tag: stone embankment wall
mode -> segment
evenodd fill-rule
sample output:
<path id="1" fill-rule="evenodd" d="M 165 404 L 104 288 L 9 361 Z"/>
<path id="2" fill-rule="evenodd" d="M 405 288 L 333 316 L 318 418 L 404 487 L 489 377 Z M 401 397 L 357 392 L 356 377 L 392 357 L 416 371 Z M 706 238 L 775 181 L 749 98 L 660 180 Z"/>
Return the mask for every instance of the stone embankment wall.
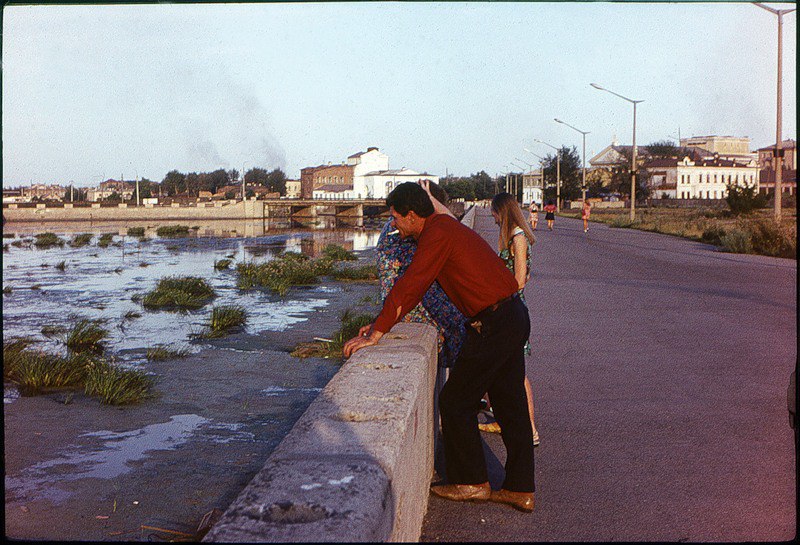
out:
<path id="1" fill-rule="evenodd" d="M 264 467 L 225 512 L 203 541 L 208 542 L 300 542 L 415 541 L 419 539 L 428 501 L 433 465 L 436 414 L 433 403 L 437 369 L 437 334 L 431 325 L 399 322 L 376 346 L 364 348 L 350 357 L 267 460 Z M 473 206 L 462 218 L 463 223 L 472 228 L 476 211 Z"/>
<path id="2" fill-rule="evenodd" d="M 9 206 L 3 208 L 4 221 L 15 222 L 75 221 L 131 221 L 148 220 L 152 221 L 181 220 L 200 220 L 261 219 L 264 215 L 264 201 L 248 201 L 221 201 L 194 206 L 152 206 L 130 207 L 123 205 L 115 207 L 98 206 L 84 207 L 73 207 L 68 204 L 62 207 L 48 207 L 41 205 L 34 208 Z"/>
<path id="3" fill-rule="evenodd" d="M 263 468 L 227 510 L 205 538 L 204 542 L 294 542 L 417 541 L 427 507 L 428 491 L 433 468 L 433 408 L 432 397 L 437 365 L 437 344 L 435 328 L 424 324 L 399 323 L 374 346 L 357 351 L 327 385 L 267 460 Z"/>

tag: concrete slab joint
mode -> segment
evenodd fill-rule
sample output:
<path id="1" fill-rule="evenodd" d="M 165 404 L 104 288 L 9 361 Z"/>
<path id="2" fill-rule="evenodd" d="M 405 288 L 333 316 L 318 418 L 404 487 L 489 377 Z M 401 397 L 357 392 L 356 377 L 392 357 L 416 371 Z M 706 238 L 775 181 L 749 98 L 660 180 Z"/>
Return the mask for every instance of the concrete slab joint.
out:
<path id="1" fill-rule="evenodd" d="M 342 367 L 272 453 L 261 470 L 232 504 L 205 538 L 205 542 L 346 541 L 415 541 L 419 539 L 428 499 L 428 489 L 433 466 L 433 394 L 437 362 L 437 341 L 435 328 L 424 324 L 399 323 L 376 345 L 357 352 Z"/>

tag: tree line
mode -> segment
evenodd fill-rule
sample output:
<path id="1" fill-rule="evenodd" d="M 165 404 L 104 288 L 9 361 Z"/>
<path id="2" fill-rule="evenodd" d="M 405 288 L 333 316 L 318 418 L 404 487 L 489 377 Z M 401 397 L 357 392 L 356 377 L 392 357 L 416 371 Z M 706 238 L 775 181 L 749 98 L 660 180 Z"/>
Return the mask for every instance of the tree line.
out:
<path id="1" fill-rule="evenodd" d="M 167 173 L 161 182 L 154 181 L 147 178 L 139 180 L 139 198 L 187 196 L 193 198 L 198 197 L 201 191 L 207 191 L 214 195 L 227 186 L 240 186 L 235 189 L 229 189 L 225 194 L 225 198 L 232 199 L 241 196 L 241 181 L 240 172 L 236 169 L 225 170 L 221 169 L 209 172 L 195 172 L 183 173 L 175 169 Z M 244 177 L 246 189 L 245 195 L 249 197 L 255 194 L 253 187 L 264 187 L 271 193 L 278 193 L 285 196 L 287 176 L 279 167 L 270 171 L 260 167 L 254 167 L 246 171 Z M 88 197 L 88 189 L 75 187 L 65 189 L 64 202 L 75 201 L 85 201 Z M 109 202 L 122 202 L 122 196 L 113 191 L 105 200 Z M 130 200 L 136 200 L 135 191 Z"/>

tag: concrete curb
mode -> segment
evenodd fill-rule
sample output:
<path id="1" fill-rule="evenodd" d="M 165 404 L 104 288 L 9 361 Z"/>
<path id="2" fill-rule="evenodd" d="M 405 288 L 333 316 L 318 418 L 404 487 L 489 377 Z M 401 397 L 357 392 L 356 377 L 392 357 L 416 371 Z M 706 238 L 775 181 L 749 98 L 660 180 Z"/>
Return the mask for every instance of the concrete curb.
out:
<path id="1" fill-rule="evenodd" d="M 205 538 L 203 542 L 273 542 L 418 541 L 428 501 L 430 480 L 433 469 L 434 409 L 432 401 L 437 368 L 437 336 L 434 326 L 415 323 L 398 323 L 377 345 L 360 350 L 346 362 L 267 460 L 264 467 L 231 505 Z"/>
<path id="2" fill-rule="evenodd" d="M 474 221 L 476 213 L 477 206 L 473 204 L 470 208 L 464 215 L 461 220 L 461 223 L 474 230 Z"/>

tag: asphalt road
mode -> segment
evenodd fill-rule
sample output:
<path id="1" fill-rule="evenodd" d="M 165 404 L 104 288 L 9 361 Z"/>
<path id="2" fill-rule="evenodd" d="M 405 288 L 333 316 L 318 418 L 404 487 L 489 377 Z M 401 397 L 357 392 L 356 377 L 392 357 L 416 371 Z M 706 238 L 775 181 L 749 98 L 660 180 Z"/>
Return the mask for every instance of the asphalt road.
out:
<path id="1" fill-rule="evenodd" d="M 499 504 L 452 502 L 431 496 L 421 541 L 764 541 L 793 539 L 796 535 L 797 509 L 796 455 L 787 410 L 787 386 L 797 358 L 796 260 L 722 253 L 711 246 L 669 236 L 592 224 L 586 235 L 579 220 L 557 218 L 552 232 L 540 221 L 533 253 L 533 276 L 526 290 L 532 321 L 533 354 L 527 360 L 527 373 L 533 385 L 536 422 L 542 445 L 536 448 L 536 509 L 529 515 Z M 505 452 L 499 436 L 483 433 L 493 489 L 501 484 Z M 487 210 L 480 210 L 474 227 L 495 247 L 497 230 Z"/>

